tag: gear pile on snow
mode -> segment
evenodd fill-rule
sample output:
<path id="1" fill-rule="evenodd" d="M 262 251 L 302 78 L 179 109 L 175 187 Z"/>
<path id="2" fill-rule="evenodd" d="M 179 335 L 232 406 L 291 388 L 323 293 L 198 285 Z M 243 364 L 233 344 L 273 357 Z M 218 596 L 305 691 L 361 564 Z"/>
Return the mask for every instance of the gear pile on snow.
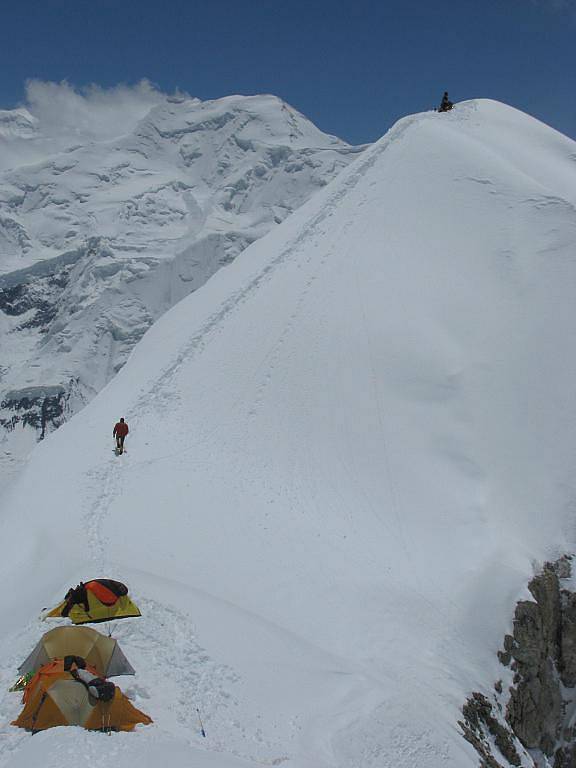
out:
<path id="1" fill-rule="evenodd" d="M 63 601 L 48 613 L 46 618 L 52 618 L 69 617 L 74 624 L 94 623 L 125 618 L 142 616 L 140 612 L 128 595 L 128 588 L 120 582 L 109 579 L 95 579 L 84 583 L 82 582 L 74 588 L 69 589 Z"/>

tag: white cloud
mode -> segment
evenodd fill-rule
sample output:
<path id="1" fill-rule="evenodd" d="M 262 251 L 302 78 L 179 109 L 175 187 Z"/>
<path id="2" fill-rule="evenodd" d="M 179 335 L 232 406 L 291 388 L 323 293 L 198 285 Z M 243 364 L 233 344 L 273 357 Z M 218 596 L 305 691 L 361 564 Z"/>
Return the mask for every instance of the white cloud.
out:
<path id="1" fill-rule="evenodd" d="M 39 133 L 47 137 L 57 137 L 106 139 L 118 136 L 131 130 L 139 120 L 143 118 L 152 107 L 166 100 L 167 96 L 145 79 L 133 86 L 121 85 L 109 88 L 93 85 L 80 89 L 76 88 L 65 81 L 59 83 L 31 80 L 26 83 L 26 107 L 38 121 Z"/>

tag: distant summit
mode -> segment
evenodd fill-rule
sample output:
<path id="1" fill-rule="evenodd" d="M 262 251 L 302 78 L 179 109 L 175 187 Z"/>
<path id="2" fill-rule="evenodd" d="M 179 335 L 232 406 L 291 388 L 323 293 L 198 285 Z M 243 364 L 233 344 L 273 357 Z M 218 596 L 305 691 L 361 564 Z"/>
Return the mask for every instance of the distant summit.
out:
<path id="1" fill-rule="evenodd" d="M 0 110 L 0 141 L 8 142 L 20 139 L 29 139 L 37 136 L 37 125 L 38 121 L 25 107 L 8 111 Z M 6 143 L 5 149 L 9 148 L 10 144 Z"/>

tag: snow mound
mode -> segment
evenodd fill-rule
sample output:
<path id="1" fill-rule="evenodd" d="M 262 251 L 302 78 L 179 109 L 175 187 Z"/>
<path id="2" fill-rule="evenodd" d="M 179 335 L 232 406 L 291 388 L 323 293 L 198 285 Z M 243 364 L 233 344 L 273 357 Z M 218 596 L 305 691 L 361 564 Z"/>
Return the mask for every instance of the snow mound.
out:
<path id="1" fill-rule="evenodd" d="M 129 692 L 156 723 L 131 735 L 81 735 L 78 743 L 90 766 L 108 759 L 126 767 L 151 748 L 171 765 L 284 765 L 299 768 L 436 768 L 476 766 L 478 757 L 458 733 L 459 710 L 470 690 L 485 690 L 503 674 L 495 655 L 534 563 L 573 546 L 576 444 L 572 349 L 576 284 L 575 144 L 531 118 L 494 101 L 472 101 L 447 114 L 426 113 L 403 119 L 314 198 L 152 326 L 135 348 L 126 366 L 88 407 L 38 447 L 1 507 L 2 580 L 20 587 L 0 596 L 2 679 L 6 683 L 43 628 L 34 616 L 80 578 L 106 576 L 127 581 L 144 617 L 117 625 L 116 633 L 137 674 Z M 69 731 L 51 731 L 36 744 L 6 725 L 0 740 L 0 766 L 15 765 L 36 749 L 57 753 L 60 767 L 72 766 Z M 131 424 L 126 456 L 114 457 L 109 432 L 120 414 Z M 0 708 L 6 720 L 17 713 L 18 703 L 6 693 Z M 195 707 L 204 715 L 207 739 L 198 735 Z"/>

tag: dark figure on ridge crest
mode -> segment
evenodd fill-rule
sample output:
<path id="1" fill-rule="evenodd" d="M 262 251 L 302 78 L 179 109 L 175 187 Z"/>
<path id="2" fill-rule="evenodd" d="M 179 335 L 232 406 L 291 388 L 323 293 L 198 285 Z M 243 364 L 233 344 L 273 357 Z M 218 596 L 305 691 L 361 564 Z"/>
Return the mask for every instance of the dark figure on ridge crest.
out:
<path id="1" fill-rule="evenodd" d="M 450 111 L 453 107 L 453 102 L 450 101 L 448 94 L 448 92 L 444 92 L 440 107 L 438 108 L 438 112 L 445 112 Z"/>

